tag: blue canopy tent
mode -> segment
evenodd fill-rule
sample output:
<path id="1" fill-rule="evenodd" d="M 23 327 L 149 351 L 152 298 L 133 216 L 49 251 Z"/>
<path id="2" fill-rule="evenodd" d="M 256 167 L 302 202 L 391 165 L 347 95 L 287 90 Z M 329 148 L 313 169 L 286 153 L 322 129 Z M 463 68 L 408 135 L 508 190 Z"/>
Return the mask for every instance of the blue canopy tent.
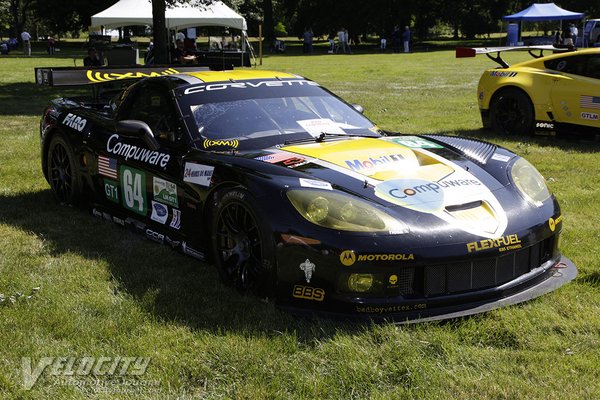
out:
<path id="1" fill-rule="evenodd" d="M 559 7 L 553 3 L 534 3 L 529 7 L 515 14 L 503 16 L 503 20 L 511 22 L 518 22 L 520 26 L 523 21 L 529 22 L 533 22 L 555 20 L 579 20 L 584 19 L 585 15 L 584 13 L 580 13 L 569 11 Z M 520 37 L 521 28 L 519 25 L 519 35 Z"/>

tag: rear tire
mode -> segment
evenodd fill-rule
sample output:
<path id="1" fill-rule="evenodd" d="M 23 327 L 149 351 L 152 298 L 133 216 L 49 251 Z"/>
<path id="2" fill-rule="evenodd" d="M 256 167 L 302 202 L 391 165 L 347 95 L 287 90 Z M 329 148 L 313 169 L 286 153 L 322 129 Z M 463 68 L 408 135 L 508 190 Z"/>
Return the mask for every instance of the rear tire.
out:
<path id="1" fill-rule="evenodd" d="M 48 181 L 55 197 L 62 204 L 76 205 L 80 203 L 82 191 L 79 169 L 72 147 L 60 134 L 55 134 L 52 138 L 48 147 L 47 160 Z"/>
<path id="2" fill-rule="evenodd" d="M 533 135 L 535 122 L 534 117 L 534 111 L 533 106 L 528 96 L 521 90 L 512 88 L 508 88 L 500 92 L 494 99 L 490 108 L 490 117 L 492 129 L 498 134 L 507 135 Z"/>
<path id="3" fill-rule="evenodd" d="M 212 242 L 214 261 L 222 281 L 242 292 L 250 291 L 261 297 L 269 297 L 274 293 L 275 278 L 274 245 L 271 231 L 257 212 L 257 203 L 249 193 L 241 189 L 230 189 L 221 193 L 217 196 L 218 204 L 213 214 L 212 223 Z"/>

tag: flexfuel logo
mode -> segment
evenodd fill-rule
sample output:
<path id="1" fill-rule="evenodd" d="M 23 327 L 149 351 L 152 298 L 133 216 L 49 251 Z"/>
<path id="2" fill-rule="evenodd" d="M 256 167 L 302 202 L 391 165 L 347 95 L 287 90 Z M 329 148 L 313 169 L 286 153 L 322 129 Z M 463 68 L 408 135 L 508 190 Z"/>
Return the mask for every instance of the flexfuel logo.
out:
<path id="1" fill-rule="evenodd" d="M 498 249 L 499 252 L 507 251 L 517 249 L 522 247 L 521 242 L 517 234 L 512 234 L 496 239 L 489 239 L 483 240 L 476 242 L 467 243 L 467 249 L 469 253 L 492 249 Z"/>

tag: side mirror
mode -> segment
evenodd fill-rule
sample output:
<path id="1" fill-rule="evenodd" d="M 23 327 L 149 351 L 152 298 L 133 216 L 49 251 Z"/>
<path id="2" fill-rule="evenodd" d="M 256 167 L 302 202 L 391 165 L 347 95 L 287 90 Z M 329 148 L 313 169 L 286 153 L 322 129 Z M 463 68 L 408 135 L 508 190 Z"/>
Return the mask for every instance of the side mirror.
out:
<path id="1" fill-rule="evenodd" d="M 130 137 L 140 139 L 142 139 L 152 151 L 160 149 L 160 145 L 156 139 L 150 127 L 145 122 L 137 120 L 123 120 L 117 122 L 116 129 L 119 134 L 126 137 Z"/>
<path id="2" fill-rule="evenodd" d="M 362 114 L 364 113 L 364 109 L 361 105 L 357 104 L 354 104 L 354 103 L 350 105 L 357 111 Z"/>

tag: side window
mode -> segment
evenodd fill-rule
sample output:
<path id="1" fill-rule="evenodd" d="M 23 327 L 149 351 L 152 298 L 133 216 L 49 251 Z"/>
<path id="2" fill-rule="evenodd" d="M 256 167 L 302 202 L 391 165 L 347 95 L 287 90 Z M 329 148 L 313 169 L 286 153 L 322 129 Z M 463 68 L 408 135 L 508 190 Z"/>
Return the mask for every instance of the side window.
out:
<path id="1" fill-rule="evenodd" d="M 585 59 L 580 56 L 573 56 L 569 57 L 558 58 L 551 60 L 545 62 L 545 67 L 551 70 L 572 74 L 581 75 L 583 74 L 585 66 Z"/>
<path id="2" fill-rule="evenodd" d="M 584 74 L 585 76 L 597 79 L 600 79 L 600 55 L 591 55 L 587 56 L 587 60 L 586 67 Z"/>
<path id="3" fill-rule="evenodd" d="M 175 143 L 178 139 L 180 130 L 175 116 L 173 107 L 167 94 L 163 88 L 157 85 L 147 84 L 136 91 L 124 112 L 120 116 L 121 119 L 128 119 L 139 120 L 147 123 L 159 140 L 166 143 Z"/>

